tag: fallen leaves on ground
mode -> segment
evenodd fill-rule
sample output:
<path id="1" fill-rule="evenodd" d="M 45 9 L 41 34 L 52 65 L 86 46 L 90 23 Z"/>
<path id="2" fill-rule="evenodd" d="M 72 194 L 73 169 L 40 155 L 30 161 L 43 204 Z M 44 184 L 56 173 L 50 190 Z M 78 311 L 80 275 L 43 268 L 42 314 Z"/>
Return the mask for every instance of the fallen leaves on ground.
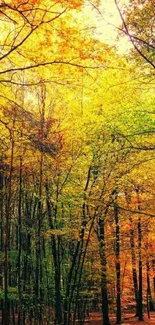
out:
<path id="1" fill-rule="evenodd" d="M 130 314 L 126 314 L 126 315 L 122 317 L 122 321 L 123 320 L 122 324 L 129 325 L 138 325 L 142 324 L 147 325 L 154 325 L 155 323 L 155 313 L 150 313 L 150 320 L 146 314 L 144 316 L 144 321 L 139 321 L 137 317 L 134 317 L 134 316 Z M 95 312 L 90 314 L 90 317 L 85 320 L 85 325 L 102 325 L 102 317 L 100 313 L 99 312 Z M 114 316 L 112 316 L 111 318 L 110 316 L 111 324 L 112 325 L 116 324 L 116 320 Z"/>

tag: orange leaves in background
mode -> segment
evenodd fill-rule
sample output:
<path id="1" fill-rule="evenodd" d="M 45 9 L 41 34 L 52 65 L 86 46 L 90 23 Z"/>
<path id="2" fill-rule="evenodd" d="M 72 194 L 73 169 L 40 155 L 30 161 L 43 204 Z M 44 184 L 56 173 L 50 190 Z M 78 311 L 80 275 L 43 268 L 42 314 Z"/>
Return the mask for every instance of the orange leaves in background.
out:
<path id="1" fill-rule="evenodd" d="M 47 5 L 52 6 L 56 4 L 60 4 L 64 7 L 67 7 L 72 9 L 76 9 L 80 8 L 83 4 L 84 3 L 83 0 L 60 0 L 52 1 L 54 0 L 50 0 L 45 4 Z M 26 7 L 30 9 L 30 5 L 32 8 L 32 6 L 37 4 L 38 5 L 44 2 L 40 0 L 30 0 L 26 1 L 22 0 L 9 0 L 5 2 L 7 4 L 5 5 L 10 5 L 19 9 L 20 7 L 20 9 L 24 7 L 24 8 Z"/>
<path id="2" fill-rule="evenodd" d="M 84 1 L 82 0 L 57 0 L 56 2 L 60 4 L 63 4 L 61 5 L 72 9 L 77 9 L 81 7 L 83 5 Z"/>
<path id="3" fill-rule="evenodd" d="M 5 4 L 9 6 L 11 6 L 15 8 L 18 8 L 19 10 L 24 8 L 28 8 L 29 7 L 30 9 L 30 5 L 32 7 L 33 5 L 41 3 L 41 0 L 30 0 L 26 1 L 22 0 L 7 0 L 9 1 L 5 1 L 4 7 L 5 5 Z"/>

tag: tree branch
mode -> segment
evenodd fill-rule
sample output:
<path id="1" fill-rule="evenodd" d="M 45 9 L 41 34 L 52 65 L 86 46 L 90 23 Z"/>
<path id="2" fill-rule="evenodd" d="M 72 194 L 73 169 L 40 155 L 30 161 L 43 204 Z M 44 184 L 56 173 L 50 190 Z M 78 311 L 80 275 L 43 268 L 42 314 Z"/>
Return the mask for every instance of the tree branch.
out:
<path id="1" fill-rule="evenodd" d="M 134 42 L 133 37 L 131 36 L 126 23 L 121 12 L 120 8 L 119 8 L 117 0 L 114 0 L 115 3 L 120 16 L 124 27 L 125 28 L 125 32 L 128 36 L 135 49 L 145 61 L 146 61 L 154 68 L 155 68 L 155 64 L 153 64 L 153 62 L 148 59 L 136 45 Z"/>
<path id="2" fill-rule="evenodd" d="M 119 209 L 121 210 L 135 214 L 143 215 L 144 216 L 148 216 L 154 218 L 155 218 L 155 214 L 148 213 L 144 211 L 134 210 L 123 208 L 122 206 L 118 206 Z"/>

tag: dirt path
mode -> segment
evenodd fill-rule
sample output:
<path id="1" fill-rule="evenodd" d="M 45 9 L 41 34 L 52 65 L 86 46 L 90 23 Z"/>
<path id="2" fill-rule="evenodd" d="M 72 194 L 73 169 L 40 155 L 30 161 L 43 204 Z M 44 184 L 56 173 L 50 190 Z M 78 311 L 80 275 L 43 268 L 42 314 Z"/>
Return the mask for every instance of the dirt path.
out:
<path id="1" fill-rule="evenodd" d="M 123 317 L 123 323 L 121 324 L 130 325 L 142 325 L 140 324 L 147 325 L 155 325 L 155 313 L 151 313 L 150 315 L 150 319 L 148 319 L 147 315 L 144 315 L 144 321 L 137 321 L 139 320 L 135 317 L 130 315 L 125 315 L 124 319 Z M 96 312 L 97 313 L 92 313 L 90 316 L 90 318 L 85 320 L 85 325 L 102 325 L 102 319 L 101 314 Z M 112 325 L 116 324 L 115 317 L 110 317 L 111 323 L 111 325 Z"/>

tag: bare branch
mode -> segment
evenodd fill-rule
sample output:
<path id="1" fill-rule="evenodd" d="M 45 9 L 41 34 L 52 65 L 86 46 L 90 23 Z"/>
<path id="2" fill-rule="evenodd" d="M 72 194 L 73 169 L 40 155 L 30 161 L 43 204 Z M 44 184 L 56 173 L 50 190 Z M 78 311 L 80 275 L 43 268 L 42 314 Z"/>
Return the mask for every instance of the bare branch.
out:
<path id="1" fill-rule="evenodd" d="M 149 57 L 147 57 L 143 54 L 141 50 L 139 50 L 139 49 L 135 43 L 133 37 L 131 36 L 126 23 L 124 19 L 121 11 L 118 4 L 117 0 L 114 0 L 115 3 L 120 16 L 124 27 L 125 28 L 125 32 L 128 36 L 135 49 L 140 55 L 144 59 L 154 68 L 155 68 L 155 64 L 152 64 L 154 63 L 147 58 Z"/>
<path id="2" fill-rule="evenodd" d="M 144 215 L 142 216 L 147 216 L 155 218 L 155 214 L 148 213 L 144 211 L 135 210 L 123 208 L 122 206 L 118 206 L 120 210 L 121 210 L 135 214 Z"/>
<path id="3" fill-rule="evenodd" d="M 38 63 L 34 65 L 30 65 L 25 67 L 17 68 L 11 68 L 0 72 L 0 75 L 10 72 L 21 71 L 27 70 L 35 68 L 38 68 L 42 66 L 46 66 L 45 67 L 49 65 L 60 64 L 69 65 L 75 67 L 87 69 L 94 69 L 101 68 L 105 68 L 105 66 L 89 66 L 76 63 L 72 63 L 69 61 L 60 61 L 62 60 L 58 61 L 54 60 L 50 62 L 48 62 Z"/>

